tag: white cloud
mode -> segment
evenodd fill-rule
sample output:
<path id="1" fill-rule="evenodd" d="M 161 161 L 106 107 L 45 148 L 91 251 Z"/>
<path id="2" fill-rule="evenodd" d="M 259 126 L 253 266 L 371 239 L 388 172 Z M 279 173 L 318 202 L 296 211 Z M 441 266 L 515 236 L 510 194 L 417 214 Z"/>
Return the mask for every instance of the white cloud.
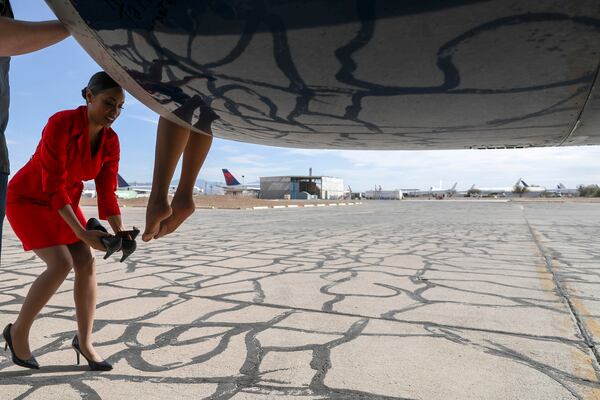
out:
<path id="1" fill-rule="evenodd" d="M 233 145 L 225 144 L 221 144 L 217 146 L 217 149 L 226 153 L 236 154 L 240 153 L 241 150 L 237 146 Z"/>
<path id="2" fill-rule="evenodd" d="M 158 115 L 151 116 L 147 116 L 134 114 L 124 113 L 123 116 L 134 119 L 154 124 L 154 125 L 158 125 L 158 119 L 159 119 Z"/>
<path id="3" fill-rule="evenodd" d="M 227 162 L 234 164 L 244 164 L 258 166 L 264 166 L 264 157 L 260 155 L 254 154 L 244 154 L 242 155 L 227 157 Z"/>
<path id="4" fill-rule="evenodd" d="M 143 106 L 143 104 L 132 95 L 129 93 L 128 92 L 125 101 L 125 106 L 126 108 L 131 107 L 136 107 Z"/>

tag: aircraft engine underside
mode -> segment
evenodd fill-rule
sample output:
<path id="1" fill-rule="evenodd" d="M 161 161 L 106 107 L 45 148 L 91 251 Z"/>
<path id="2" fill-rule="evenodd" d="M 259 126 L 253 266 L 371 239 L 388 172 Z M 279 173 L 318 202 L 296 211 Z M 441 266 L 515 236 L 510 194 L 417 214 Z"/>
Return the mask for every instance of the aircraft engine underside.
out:
<path id="1" fill-rule="evenodd" d="M 600 144 L 600 91 L 595 85 L 600 57 L 600 8 L 597 0 L 496 0 L 492 1 L 308 0 L 46 0 L 87 52 L 131 94 L 156 112 L 178 123 L 197 124 L 201 102 L 209 103 L 221 118 L 212 126 L 215 137 L 285 147 L 375 149 L 458 149 Z"/>

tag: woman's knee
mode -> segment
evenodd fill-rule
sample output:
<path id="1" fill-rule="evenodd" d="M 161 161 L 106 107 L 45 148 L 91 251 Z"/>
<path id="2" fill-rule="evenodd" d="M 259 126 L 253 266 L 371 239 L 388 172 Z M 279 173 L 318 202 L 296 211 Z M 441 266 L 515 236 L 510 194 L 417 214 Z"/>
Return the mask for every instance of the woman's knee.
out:
<path id="1" fill-rule="evenodd" d="M 78 257 L 74 258 L 73 263 L 73 268 L 76 274 L 90 274 L 95 273 L 95 257 L 90 253 L 88 254 L 84 254 Z"/>
<path id="2" fill-rule="evenodd" d="M 66 258 L 57 259 L 50 263 L 47 263 L 47 270 L 54 274 L 63 275 L 65 277 L 69 274 L 73 267 L 72 259 L 64 257 Z"/>
<path id="3" fill-rule="evenodd" d="M 34 250 L 39 257 L 46 263 L 48 273 L 57 274 L 67 276 L 73 267 L 73 260 L 71 254 L 67 251 L 66 247 L 60 246 L 56 246 L 50 248 Z"/>
<path id="4" fill-rule="evenodd" d="M 73 268 L 76 274 L 86 274 L 95 273 L 95 258 L 92 251 L 90 247 L 82 242 L 77 243 L 69 246 L 69 250 L 73 260 Z"/>

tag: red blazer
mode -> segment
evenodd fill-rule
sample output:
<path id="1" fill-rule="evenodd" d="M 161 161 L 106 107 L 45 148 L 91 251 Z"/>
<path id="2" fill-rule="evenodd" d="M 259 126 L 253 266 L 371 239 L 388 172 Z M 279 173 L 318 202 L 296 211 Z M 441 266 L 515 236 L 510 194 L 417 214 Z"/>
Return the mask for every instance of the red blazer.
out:
<path id="1" fill-rule="evenodd" d="M 70 203 L 84 227 L 85 219 L 79 207 L 79 202 L 83 187 L 83 181 L 95 179 L 99 214 L 101 219 L 105 219 L 109 216 L 121 214 L 115 193 L 120 152 L 118 137 L 112 129 L 106 127 L 101 135 L 100 144 L 96 153 L 92 157 L 88 129 L 87 106 L 82 106 L 76 109 L 58 112 L 50 118 L 42 133 L 42 137 L 32 158 L 10 181 L 7 196 L 7 215 L 13 229 L 26 248 L 38 248 L 56 244 L 70 244 L 78 240 L 72 231 L 56 211 Z M 36 230 L 31 229 L 30 224 L 35 224 Z M 57 238 L 41 238 L 49 235 Z"/>

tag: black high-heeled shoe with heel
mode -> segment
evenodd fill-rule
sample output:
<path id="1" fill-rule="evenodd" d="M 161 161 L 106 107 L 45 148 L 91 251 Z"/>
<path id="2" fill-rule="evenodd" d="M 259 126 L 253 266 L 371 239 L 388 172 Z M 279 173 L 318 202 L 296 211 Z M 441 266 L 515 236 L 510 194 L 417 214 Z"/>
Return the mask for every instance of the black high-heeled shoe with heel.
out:
<path id="1" fill-rule="evenodd" d="M 126 259 L 135 251 L 137 247 L 135 239 L 141 231 L 135 227 L 133 227 L 133 230 L 123 231 L 117 232 L 117 236 L 121 237 L 122 241 L 122 246 L 121 248 L 122 252 L 122 256 L 119 262 L 123 262 Z"/>
<path id="2" fill-rule="evenodd" d="M 72 341 L 72 346 L 75 351 L 77 355 L 77 364 L 80 365 L 80 355 L 82 355 L 87 361 L 91 371 L 109 371 L 113 369 L 112 365 L 105 360 L 98 362 L 88 359 L 86 355 L 82 352 L 79 343 L 78 337 L 79 336 L 75 335 Z"/>
<path id="3" fill-rule="evenodd" d="M 33 355 L 32 357 L 26 360 L 21 359 L 17 357 L 14 351 L 12 341 L 11 333 L 10 333 L 12 325 L 10 322 L 3 330 L 3 335 L 5 342 L 5 352 L 9 347 L 12 354 L 12 360 L 16 365 L 27 368 L 34 369 L 38 369 L 40 368 L 39 364 Z"/>
<path id="4" fill-rule="evenodd" d="M 101 242 L 102 242 L 106 249 L 106 255 L 102 258 L 107 259 L 111 255 L 116 252 L 121 250 L 122 246 L 122 238 L 118 236 L 100 237 Z M 86 224 L 86 230 L 98 230 L 103 232 L 108 233 L 107 229 L 95 218 L 90 218 Z"/>

